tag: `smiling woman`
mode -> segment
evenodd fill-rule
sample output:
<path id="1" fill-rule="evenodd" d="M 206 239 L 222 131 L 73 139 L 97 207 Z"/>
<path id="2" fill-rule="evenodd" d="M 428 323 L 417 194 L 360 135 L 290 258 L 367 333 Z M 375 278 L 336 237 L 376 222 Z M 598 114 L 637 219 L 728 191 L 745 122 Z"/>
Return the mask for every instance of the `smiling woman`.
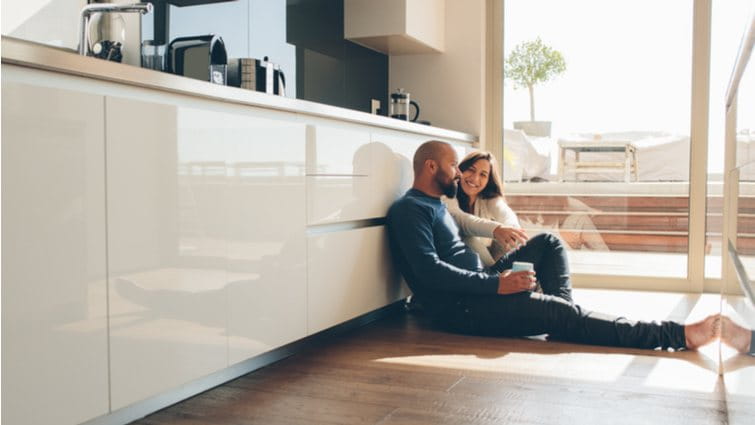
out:
<path id="1" fill-rule="evenodd" d="M 496 222 L 504 226 L 516 228 L 520 227 L 518 219 L 514 212 L 505 202 L 501 183 L 497 169 L 497 161 L 491 153 L 480 151 L 474 151 L 467 155 L 458 166 L 461 172 L 460 187 L 456 199 L 447 199 L 447 205 L 454 216 L 461 224 L 468 223 L 463 218 L 458 219 L 464 212 L 480 218 Z M 479 254 L 483 263 L 487 266 L 491 265 L 506 252 L 506 248 L 492 238 L 473 236 L 469 233 L 476 233 L 471 229 L 463 229 L 467 234 L 463 240 Z"/>

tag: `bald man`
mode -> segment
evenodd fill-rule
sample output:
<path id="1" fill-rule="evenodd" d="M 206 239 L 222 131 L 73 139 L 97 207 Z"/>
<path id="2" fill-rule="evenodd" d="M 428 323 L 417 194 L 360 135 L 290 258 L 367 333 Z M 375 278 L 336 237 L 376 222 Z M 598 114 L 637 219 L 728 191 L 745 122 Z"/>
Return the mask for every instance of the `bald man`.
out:
<path id="1" fill-rule="evenodd" d="M 639 322 L 588 311 L 571 302 L 569 286 L 568 296 L 557 296 L 565 293 L 565 285 L 569 285 L 565 253 L 549 267 L 536 272 L 545 293 L 535 293 L 535 274 L 529 271 L 511 272 L 510 267 L 514 261 L 528 261 L 539 243 L 561 244 L 553 235 L 539 235 L 530 239 L 524 238 L 524 246 L 506 255 L 490 268 L 484 269 L 478 255 L 462 242 L 457 226 L 440 197 L 444 195 L 454 198 L 460 176 L 456 151 L 446 142 L 430 141 L 420 146 L 415 154 L 413 164 L 415 177 L 413 187 L 389 209 L 387 224 L 392 253 L 399 269 L 414 293 L 437 324 L 448 330 L 470 334 L 497 336 L 522 336 L 548 334 L 550 338 L 574 342 L 599 345 L 642 348 L 696 349 L 716 339 L 720 333 L 720 315 L 713 315 L 700 322 L 684 325 L 672 321 L 654 322 Z M 511 233 L 496 238 L 520 239 L 521 235 Z"/>

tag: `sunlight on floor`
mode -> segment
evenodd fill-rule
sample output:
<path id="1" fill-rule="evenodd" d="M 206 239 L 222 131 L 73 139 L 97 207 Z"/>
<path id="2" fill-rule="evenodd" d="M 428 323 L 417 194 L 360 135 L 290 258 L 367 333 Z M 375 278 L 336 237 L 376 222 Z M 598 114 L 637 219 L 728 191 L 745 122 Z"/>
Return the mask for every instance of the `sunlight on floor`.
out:
<path id="1" fill-rule="evenodd" d="M 601 382 L 612 382 L 620 378 L 636 356 L 629 355 L 578 353 L 544 354 L 530 353 L 507 353 L 499 357 L 493 358 L 481 358 L 476 355 L 432 355 L 397 357 L 391 357 L 374 360 L 378 362 L 415 366 L 501 373 Z"/>
<path id="2" fill-rule="evenodd" d="M 643 384 L 650 387 L 668 389 L 672 389 L 690 392 L 713 393 L 716 391 L 716 385 L 719 380 L 719 376 L 717 372 L 718 364 L 714 358 L 709 358 L 711 369 L 702 367 L 695 363 L 666 358 L 660 358 L 646 377 Z"/>

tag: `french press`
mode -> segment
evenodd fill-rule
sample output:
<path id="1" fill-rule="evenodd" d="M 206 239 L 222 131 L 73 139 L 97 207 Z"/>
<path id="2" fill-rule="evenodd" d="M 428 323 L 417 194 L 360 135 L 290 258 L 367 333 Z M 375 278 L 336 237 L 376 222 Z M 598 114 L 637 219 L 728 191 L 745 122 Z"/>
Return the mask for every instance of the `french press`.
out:
<path id="1" fill-rule="evenodd" d="M 390 117 L 398 119 L 415 122 L 419 116 L 420 110 L 418 103 L 410 100 L 410 93 L 405 92 L 403 88 L 399 88 L 396 92 L 390 94 L 390 100 L 389 111 Z M 409 111 L 410 105 L 415 107 L 415 113 L 413 118 L 409 120 Z"/>

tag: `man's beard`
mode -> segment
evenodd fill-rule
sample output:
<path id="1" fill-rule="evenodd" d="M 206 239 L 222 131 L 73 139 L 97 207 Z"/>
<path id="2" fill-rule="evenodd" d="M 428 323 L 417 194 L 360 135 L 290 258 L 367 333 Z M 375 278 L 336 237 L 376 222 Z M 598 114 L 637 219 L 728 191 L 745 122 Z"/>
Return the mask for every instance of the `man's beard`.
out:
<path id="1" fill-rule="evenodd" d="M 458 181 L 455 179 L 448 184 L 442 187 L 444 195 L 449 198 L 455 198 L 458 190 Z"/>

